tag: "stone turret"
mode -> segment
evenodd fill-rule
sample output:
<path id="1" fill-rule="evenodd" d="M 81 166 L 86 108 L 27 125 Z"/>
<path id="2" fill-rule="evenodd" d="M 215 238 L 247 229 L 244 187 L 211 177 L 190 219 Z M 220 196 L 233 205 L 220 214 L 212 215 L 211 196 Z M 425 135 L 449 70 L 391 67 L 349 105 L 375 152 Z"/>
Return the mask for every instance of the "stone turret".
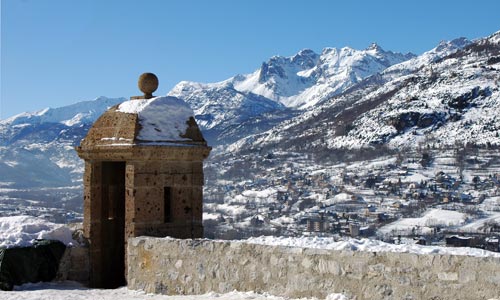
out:
<path id="1" fill-rule="evenodd" d="M 203 160 L 207 158 L 211 150 L 208 146 L 193 116 L 193 111 L 183 100 L 173 97 L 156 97 L 152 95 L 158 85 L 158 78 L 153 73 L 144 73 L 139 80 L 139 87 L 145 96 L 136 96 L 125 102 L 110 108 L 97 120 L 76 149 L 80 158 L 85 159 L 84 188 L 84 232 L 90 243 L 90 285 L 96 287 L 115 287 L 125 284 L 125 251 L 128 238 L 142 235 L 162 237 L 169 236 L 180 238 L 198 238 L 203 236 L 202 217 Z"/>

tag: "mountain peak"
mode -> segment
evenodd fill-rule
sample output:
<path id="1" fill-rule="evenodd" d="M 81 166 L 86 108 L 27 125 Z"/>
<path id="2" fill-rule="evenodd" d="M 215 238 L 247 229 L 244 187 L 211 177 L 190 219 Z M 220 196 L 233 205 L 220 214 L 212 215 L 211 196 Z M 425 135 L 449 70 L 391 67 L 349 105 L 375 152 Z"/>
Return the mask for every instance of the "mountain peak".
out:
<path id="1" fill-rule="evenodd" d="M 127 100 L 124 98 L 110 98 L 103 96 L 101 96 L 94 99 L 94 100 L 78 102 L 70 105 L 56 108 L 47 108 L 34 112 L 28 112 L 22 113 L 1 121 L 1 124 L 9 124 L 13 125 L 18 124 L 30 124 L 53 123 L 60 123 L 67 124 L 69 121 L 73 126 L 76 122 L 76 117 L 78 122 L 91 122 L 95 121 L 99 115 L 110 107 Z"/>
<path id="2" fill-rule="evenodd" d="M 373 42 L 366 48 L 367 51 L 372 50 L 374 50 L 378 52 L 382 52 L 384 51 L 377 43 Z"/>
<path id="3" fill-rule="evenodd" d="M 308 69 L 314 67 L 317 62 L 319 55 L 314 52 L 313 50 L 309 49 L 304 49 L 300 51 L 290 59 L 292 63 L 293 64 L 298 66 L 302 69 Z"/>
<path id="4" fill-rule="evenodd" d="M 486 38 L 491 42 L 496 43 L 500 43 L 500 31 L 498 31 L 489 36 Z"/>
<path id="5" fill-rule="evenodd" d="M 379 72 L 394 64 L 407 60 L 414 56 L 384 50 L 374 42 L 367 50 L 359 50 L 348 47 L 339 48 L 329 47 L 323 49 L 319 54 L 308 48 L 302 49 L 292 56 L 282 56 L 276 55 L 263 62 L 257 70 L 250 74 L 236 75 L 223 82 L 206 84 L 190 84 L 188 88 L 182 84 L 176 85 L 169 95 L 176 96 L 193 102 L 195 111 L 204 107 L 202 103 L 210 99 L 207 94 L 213 95 L 217 90 L 217 97 L 223 98 L 235 92 L 242 98 L 252 95 L 253 100 L 257 94 L 261 99 L 265 99 L 279 103 L 287 107 L 302 109 L 313 106 L 322 101 L 342 92 L 347 88 L 369 76 Z M 200 123 L 202 127 L 205 123 Z"/>
<path id="6" fill-rule="evenodd" d="M 96 98 L 92 101 L 104 101 L 109 99 L 108 97 L 104 96 L 100 96 Z"/>
<path id="7" fill-rule="evenodd" d="M 332 47 L 326 47 L 322 50 L 321 55 L 321 56 L 325 56 L 323 55 L 331 53 L 336 53 L 338 52 L 338 48 Z"/>
<path id="8" fill-rule="evenodd" d="M 461 49 L 463 48 L 471 43 L 471 41 L 464 37 L 459 37 L 461 38 L 457 38 L 450 41 L 443 40 L 439 43 L 435 49 L 437 52 L 441 52 L 447 50 L 456 50 Z"/>
<path id="9" fill-rule="evenodd" d="M 464 37 L 460 37 L 455 39 L 454 39 L 449 42 L 451 44 L 459 48 L 462 48 L 466 46 L 472 42 L 468 39 Z"/>
<path id="10" fill-rule="evenodd" d="M 292 57 L 293 60 L 293 57 L 297 57 L 306 56 L 310 57 L 317 56 L 317 54 L 311 49 L 306 48 L 301 50 L 298 53 Z"/>

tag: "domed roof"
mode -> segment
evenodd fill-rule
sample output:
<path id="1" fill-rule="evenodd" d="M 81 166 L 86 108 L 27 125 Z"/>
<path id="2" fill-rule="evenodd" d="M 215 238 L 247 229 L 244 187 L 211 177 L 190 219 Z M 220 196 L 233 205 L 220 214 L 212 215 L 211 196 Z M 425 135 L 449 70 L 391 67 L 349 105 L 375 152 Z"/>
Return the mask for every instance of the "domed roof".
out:
<path id="1" fill-rule="evenodd" d="M 195 145 L 206 146 L 206 142 L 193 116 L 193 111 L 183 100 L 173 97 L 156 97 L 149 99 L 138 99 L 126 101 L 109 109 L 97 120 L 89 131 L 87 135 L 81 142 L 80 147 L 85 148 L 89 148 L 104 146 L 108 147 L 117 146 L 148 145 L 162 146 L 160 145 L 176 146 Z"/>

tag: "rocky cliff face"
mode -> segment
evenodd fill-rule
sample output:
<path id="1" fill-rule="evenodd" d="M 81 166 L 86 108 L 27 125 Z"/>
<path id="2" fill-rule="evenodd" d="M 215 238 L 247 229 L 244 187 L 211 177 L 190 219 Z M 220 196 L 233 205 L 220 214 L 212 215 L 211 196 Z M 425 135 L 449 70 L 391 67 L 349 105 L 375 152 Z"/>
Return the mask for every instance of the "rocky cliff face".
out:
<path id="1" fill-rule="evenodd" d="M 203 84 L 191 82 L 182 82 L 175 86 L 169 94 L 186 100 L 194 109 L 199 125 L 207 131 L 208 139 L 214 144 L 225 144 L 247 136 L 264 131 L 278 124 L 299 114 L 298 110 L 304 110 L 343 92 L 348 88 L 367 77 L 382 71 L 388 67 L 414 57 L 414 54 L 402 54 L 384 50 L 379 46 L 375 44 L 364 50 L 357 50 L 346 47 L 340 49 L 334 48 L 325 48 L 320 55 L 308 49 L 303 50 L 291 57 L 274 56 L 262 64 L 260 68 L 251 74 L 238 75 L 219 83 Z"/>

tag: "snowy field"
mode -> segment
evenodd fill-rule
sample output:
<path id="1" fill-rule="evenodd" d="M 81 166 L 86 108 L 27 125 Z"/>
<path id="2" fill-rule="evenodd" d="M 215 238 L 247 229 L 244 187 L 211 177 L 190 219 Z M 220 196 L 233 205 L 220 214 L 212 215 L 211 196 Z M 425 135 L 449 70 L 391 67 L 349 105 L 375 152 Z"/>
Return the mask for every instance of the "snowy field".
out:
<path id="1" fill-rule="evenodd" d="M 423 216 L 419 218 L 402 218 L 392 223 L 382 227 L 378 231 L 382 234 L 389 234 L 393 232 L 403 233 L 407 234 L 411 233 L 413 229 L 419 228 L 421 234 L 428 234 L 432 233 L 433 227 L 441 226 L 442 227 L 451 227 L 455 226 L 457 227 L 465 224 L 467 217 L 464 213 L 454 211 L 439 209 L 430 209 L 425 212 Z"/>
<path id="2" fill-rule="evenodd" d="M 14 291 L 8 292 L 4 292 L 0 291 L 0 299 L 5 300 L 36 300 L 40 299 L 61 300 L 80 300 L 87 299 L 114 300 L 118 299 L 123 300 L 186 300 L 190 299 L 195 300 L 261 300 L 292 300 L 291 298 L 287 298 L 252 292 L 231 292 L 226 294 L 210 293 L 201 295 L 173 296 L 147 294 L 141 291 L 137 291 L 129 290 L 125 287 L 117 289 L 88 289 L 77 283 L 71 282 L 63 282 L 59 283 L 27 284 L 16 287 Z M 342 294 L 332 294 L 327 296 L 326 300 L 350 300 Z M 309 299 L 317 299 L 315 298 L 299 298 L 304 300 Z"/>

